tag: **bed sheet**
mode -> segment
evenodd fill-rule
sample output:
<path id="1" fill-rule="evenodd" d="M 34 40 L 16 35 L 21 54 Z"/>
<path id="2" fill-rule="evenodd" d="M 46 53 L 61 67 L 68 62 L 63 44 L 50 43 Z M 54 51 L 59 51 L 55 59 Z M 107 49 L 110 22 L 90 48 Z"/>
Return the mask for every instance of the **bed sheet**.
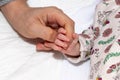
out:
<path id="1" fill-rule="evenodd" d="M 85 62 L 86 63 L 74 65 L 68 62 L 61 54 L 54 52 L 36 52 L 35 48 L 34 41 L 30 41 L 26 39 L 20 37 L 11 27 L 5 19 L 1 12 L 0 15 L 0 28 L 1 26 L 0 33 L 0 80 L 88 80 L 89 70 L 89 61 Z M 28 2 L 30 6 L 35 7 L 54 6 L 56 6 L 63 10 L 65 13 L 75 21 L 75 32 L 79 33 L 88 28 L 92 23 L 94 14 L 95 6 L 100 0 L 77 0 L 79 1 L 71 0 L 29 0 Z"/>

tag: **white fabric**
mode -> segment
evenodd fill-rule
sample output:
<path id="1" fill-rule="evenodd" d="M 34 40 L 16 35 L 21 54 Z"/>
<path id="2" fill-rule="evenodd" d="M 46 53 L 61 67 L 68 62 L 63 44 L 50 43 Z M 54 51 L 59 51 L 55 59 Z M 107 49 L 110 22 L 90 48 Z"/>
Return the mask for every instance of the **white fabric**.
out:
<path id="1" fill-rule="evenodd" d="M 88 80 L 89 70 L 89 61 L 83 64 L 74 65 L 65 60 L 62 55 L 58 53 L 49 52 L 36 52 L 35 47 L 35 45 L 27 40 L 22 39 L 10 26 L 1 13 L 0 14 L 0 80 Z M 93 19 L 94 12 L 95 6 L 98 2 L 97 0 L 54 0 L 29 0 L 29 2 L 30 6 L 34 7 L 45 6 L 56 6 L 60 8 L 70 17 L 75 21 L 75 29 L 77 33 L 79 33 L 85 29 L 92 23 Z"/>

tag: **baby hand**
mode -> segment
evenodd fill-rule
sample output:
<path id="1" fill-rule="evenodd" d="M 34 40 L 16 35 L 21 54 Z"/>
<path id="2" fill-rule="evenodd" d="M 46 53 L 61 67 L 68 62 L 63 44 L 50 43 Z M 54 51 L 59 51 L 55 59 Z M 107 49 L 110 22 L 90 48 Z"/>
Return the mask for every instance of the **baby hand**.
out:
<path id="1" fill-rule="evenodd" d="M 74 33 L 73 36 L 73 41 L 70 41 L 68 37 L 66 35 L 66 30 L 64 28 L 60 28 L 58 31 L 59 33 L 56 40 L 55 40 L 54 44 L 49 43 L 45 43 L 46 48 L 47 47 L 50 47 L 54 50 L 56 50 L 64 54 L 70 56 L 74 56 L 72 57 L 76 56 L 79 56 L 80 54 L 80 50 L 79 52 L 80 48 L 80 45 L 78 41 L 79 39 L 79 35 Z"/>
<path id="2" fill-rule="evenodd" d="M 78 34 L 74 33 L 73 36 L 73 40 L 66 50 L 63 50 L 62 52 L 67 55 L 72 57 L 73 55 L 73 57 L 77 56 L 75 57 L 80 56 L 80 49 L 79 36 Z"/>

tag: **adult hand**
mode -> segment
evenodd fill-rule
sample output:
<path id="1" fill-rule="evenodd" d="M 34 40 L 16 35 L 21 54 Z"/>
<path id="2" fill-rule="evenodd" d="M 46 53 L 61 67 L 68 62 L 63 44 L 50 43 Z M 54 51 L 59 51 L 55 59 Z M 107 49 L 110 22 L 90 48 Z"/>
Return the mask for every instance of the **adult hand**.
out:
<path id="1" fill-rule="evenodd" d="M 51 28 L 52 27 L 60 26 L 61 27 L 65 27 L 67 30 L 67 27 L 71 27 L 72 29 L 68 28 L 69 32 L 68 30 L 68 36 L 71 37 L 71 34 L 70 33 L 73 32 L 73 29 L 74 24 L 72 20 L 68 17 L 59 9 L 55 7 L 51 7 L 37 8 L 32 8 L 27 5 L 26 0 L 15 0 L 1 7 L 1 10 L 2 12 L 5 16 L 8 21 L 11 25 L 18 33 L 27 38 L 31 38 L 33 39 L 38 38 L 42 38 L 44 40 L 51 41 L 49 42 L 54 42 L 55 38 L 56 38 L 57 32 L 56 30 Z"/>

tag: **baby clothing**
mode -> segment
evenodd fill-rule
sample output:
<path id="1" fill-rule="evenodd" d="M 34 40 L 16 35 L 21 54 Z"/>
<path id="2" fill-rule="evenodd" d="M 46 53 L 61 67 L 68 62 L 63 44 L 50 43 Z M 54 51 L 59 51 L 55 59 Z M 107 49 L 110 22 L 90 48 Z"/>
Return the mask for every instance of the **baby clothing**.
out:
<path id="1" fill-rule="evenodd" d="M 73 58 L 75 59 L 68 57 L 68 58 L 71 62 L 76 63 L 83 61 L 89 58 L 90 58 L 91 66 L 90 76 L 90 80 L 120 80 L 120 5 L 118 5 L 120 1 L 118 0 L 104 0 L 99 4 L 97 5 L 96 10 L 94 22 L 93 26 L 92 26 L 87 30 L 83 31 L 83 33 L 79 35 L 80 48 L 81 56 L 78 58 Z"/>

